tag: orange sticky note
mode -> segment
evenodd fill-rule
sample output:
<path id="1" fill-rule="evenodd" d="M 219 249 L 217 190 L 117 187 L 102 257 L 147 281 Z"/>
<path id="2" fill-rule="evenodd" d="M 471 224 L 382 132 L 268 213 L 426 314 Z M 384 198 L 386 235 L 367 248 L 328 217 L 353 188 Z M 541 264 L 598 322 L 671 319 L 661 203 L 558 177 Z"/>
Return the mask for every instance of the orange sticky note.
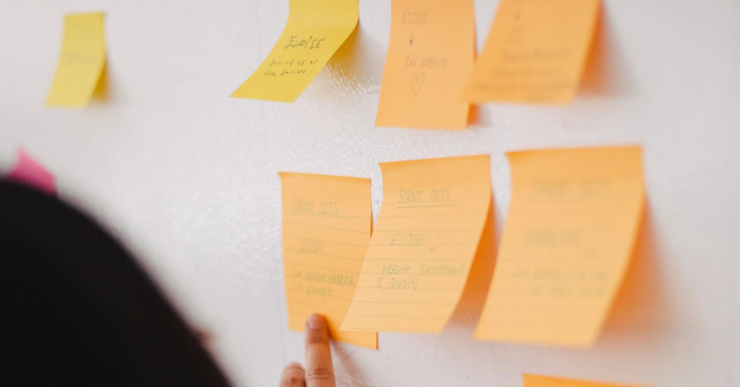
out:
<path id="1" fill-rule="evenodd" d="M 641 148 L 637 147 L 538 150 L 508 153 L 512 178 L 512 196 L 491 286 L 482 315 L 474 335 L 476 339 L 549 345 L 588 347 L 596 340 L 624 275 L 633 250 L 645 202 Z"/>
<path id="2" fill-rule="evenodd" d="M 589 48 L 593 37 L 600 4 L 599 0 L 501 0 L 484 48 L 464 89 L 463 97 L 472 102 L 493 101 L 527 103 L 562 104 L 571 101 L 579 84 Z"/>
<path id="3" fill-rule="evenodd" d="M 527 374 L 522 374 L 523 383 L 523 387 L 648 387 L 646 386 L 628 385 L 607 383 L 591 382 L 567 379 L 542 376 Z"/>
<path id="4" fill-rule="evenodd" d="M 376 126 L 434 129 L 464 129 L 468 121 L 469 104 L 458 96 L 473 66 L 475 54 L 474 10 L 472 0 L 391 0 L 391 34 L 383 74 Z"/>
<path id="5" fill-rule="evenodd" d="M 332 337 L 336 340 L 377 350 L 377 332 L 347 332 L 339 330 L 354 294 L 371 234 L 372 220 L 370 179 L 295 173 L 280 173 L 282 186 L 283 222 L 283 252 L 284 274 L 288 312 L 289 329 L 303 332 L 306 320 L 312 313 L 319 313 L 327 317 Z"/>
<path id="6" fill-rule="evenodd" d="M 383 177 L 383 201 L 363 267 L 357 290 L 342 327 L 349 330 L 367 330 L 436 333 L 443 329 L 460 299 L 481 235 L 491 203 L 491 182 L 488 156 L 472 156 L 384 163 L 380 164 Z"/>

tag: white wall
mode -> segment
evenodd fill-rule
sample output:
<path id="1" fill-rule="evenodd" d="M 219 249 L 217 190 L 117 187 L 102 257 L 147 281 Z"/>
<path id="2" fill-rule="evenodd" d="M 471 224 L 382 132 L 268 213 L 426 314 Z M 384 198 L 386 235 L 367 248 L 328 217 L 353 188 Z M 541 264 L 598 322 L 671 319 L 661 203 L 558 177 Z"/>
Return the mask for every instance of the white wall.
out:
<path id="1" fill-rule="evenodd" d="M 287 331 L 281 260 L 279 170 L 372 177 L 375 214 L 382 196 L 379 161 L 490 153 L 495 201 L 495 238 L 499 239 L 510 195 L 508 166 L 503 153 L 508 150 L 636 143 L 644 145 L 649 218 L 624 290 L 596 346 L 586 351 L 471 342 L 476 313 L 458 313 L 442 335 L 381 334 L 379 352 L 337 344 L 335 362 L 343 386 L 520 386 L 520 372 L 527 372 L 675 387 L 740 386 L 740 220 L 740 43 L 740 3 L 736 0 L 604 0 L 604 20 L 595 67 L 575 101 L 567 107 L 487 105 L 480 108 L 480 122 L 462 133 L 373 128 L 389 28 L 390 0 L 361 0 L 359 30 L 294 105 L 227 98 L 263 60 L 285 24 L 288 0 L 166 1 L 2 0 L 0 12 L 0 172 L 11 168 L 17 147 L 23 145 L 58 176 L 60 195 L 100 218 L 134 251 L 192 323 L 215 334 L 214 351 L 232 379 L 240 386 L 275 386 L 284 363 L 303 359 L 302 335 Z M 99 10 L 106 12 L 109 99 L 82 110 L 50 110 L 43 107 L 60 51 L 63 14 Z M 482 47 L 498 1 L 476 0 L 478 47 Z M 480 299 L 466 296 L 464 303 L 479 308 Z"/>

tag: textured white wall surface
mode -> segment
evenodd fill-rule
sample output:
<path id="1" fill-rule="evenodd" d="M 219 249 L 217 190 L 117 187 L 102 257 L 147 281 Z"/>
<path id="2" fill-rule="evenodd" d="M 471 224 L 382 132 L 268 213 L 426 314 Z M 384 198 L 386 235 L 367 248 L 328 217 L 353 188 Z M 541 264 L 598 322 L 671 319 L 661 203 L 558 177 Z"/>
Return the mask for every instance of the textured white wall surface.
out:
<path id="1" fill-rule="evenodd" d="M 462 301 L 469 311 L 456 313 L 447 329 L 439 336 L 380 333 L 378 352 L 337 343 L 334 348 L 338 379 L 341 386 L 521 386 L 521 372 L 671 387 L 740 386 L 740 104 L 740 3 L 736 0 L 604 0 L 603 20 L 590 69 L 575 101 L 566 107 L 486 105 L 479 108 L 477 123 L 461 133 L 373 127 L 389 30 L 390 0 L 361 0 L 359 28 L 294 105 L 228 98 L 261 62 L 281 32 L 288 15 L 288 0 L 24 1 L 1 0 L 0 9 L 0 173 L 13 167 L 16 147 L 23 146 L 57 175 L 60 195 L 102 221 L 135 254 L 190 323 L 214 333 L 213 353 L 236 386 L 276 386 L 283 365 L 303 358 L 303 335 L 288 330 L 282 273 L 279 170 L 371 177 L 376 216 L 382 196 L 379 161 L 490 153 L 495 205 L 493 239 L 499 241 L 510 196 L 509 171 L 504 151 L 536 148 L 632 144 L 643 145 L 648 203 L 647 218 L 626 283 L 595 347 L 581 350 L 477 342 L 470 340 L 482 299 L 469 291 Z M 64 13 L 103 11 L 106 15 L 108 99 L 79 110 L 43 108 L 59 55 Z M 481 49 L 498 1 L 476 0 L 477 44 Z"/>

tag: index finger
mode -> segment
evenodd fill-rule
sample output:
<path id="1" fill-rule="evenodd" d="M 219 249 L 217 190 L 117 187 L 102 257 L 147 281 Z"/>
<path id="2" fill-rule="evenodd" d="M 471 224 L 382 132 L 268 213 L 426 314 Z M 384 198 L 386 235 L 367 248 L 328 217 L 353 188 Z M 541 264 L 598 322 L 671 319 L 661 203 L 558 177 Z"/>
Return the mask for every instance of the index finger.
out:
<path id="1" fill-rule="evenodd" d="M 313 314 L 307 319 L 306 326 L 306 387 L 336 387 L 330 349 L 328 325 L 323 316 L 317 314 Z"/>

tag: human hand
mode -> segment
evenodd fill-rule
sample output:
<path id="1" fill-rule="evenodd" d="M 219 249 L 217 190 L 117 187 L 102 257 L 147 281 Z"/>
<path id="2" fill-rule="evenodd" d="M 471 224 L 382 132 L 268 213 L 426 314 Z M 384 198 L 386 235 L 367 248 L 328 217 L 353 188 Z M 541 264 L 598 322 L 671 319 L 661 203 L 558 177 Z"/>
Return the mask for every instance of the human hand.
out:
<path id="1" fill-rule="evenodd" d="M 305 353 L 306 370 L 299 363 L 291 363 L 283 370 L 279 387 L 336 387 L 331 356 L 328 325 L 324 317 L 317 314 L 312 314 L 307 320 L 305 329 L 306 341 L 306 355 Z"/>

